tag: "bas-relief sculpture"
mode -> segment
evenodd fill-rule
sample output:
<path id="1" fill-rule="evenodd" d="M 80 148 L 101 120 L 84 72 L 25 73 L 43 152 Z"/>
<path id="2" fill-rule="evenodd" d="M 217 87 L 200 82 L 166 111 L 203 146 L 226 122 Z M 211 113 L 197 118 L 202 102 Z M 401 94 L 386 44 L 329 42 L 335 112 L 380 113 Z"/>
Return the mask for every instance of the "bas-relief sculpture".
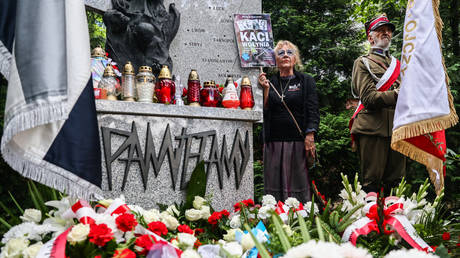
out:
<path id="1" fill-rule="evenodd" d="M 113 60 L 118 64 L 122 65 L 130 61 L 134 66 L 136 70 L 143 65 L 147 65 L 152 67 L 154 73 L 158 74 L 162 65 L 167 65 L 172 71 L 173 65 L 169 52 L 169 48 L 171 43 L 178 31 L 180 23 L 180 14 L 173 3 L 169 4 L 168 12 L 163 4 L 163 0 L 112 0 L 112 9 L 107 10 L 104 14 L 103 19 L 107 29 L 106 51 Z"/>

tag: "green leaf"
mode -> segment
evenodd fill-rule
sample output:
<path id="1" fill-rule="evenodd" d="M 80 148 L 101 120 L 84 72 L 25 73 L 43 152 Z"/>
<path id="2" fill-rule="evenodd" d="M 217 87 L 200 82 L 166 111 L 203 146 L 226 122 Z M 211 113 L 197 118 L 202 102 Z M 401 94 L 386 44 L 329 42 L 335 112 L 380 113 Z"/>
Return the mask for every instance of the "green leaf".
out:
<path id="1" fill-rule="evenodd" d="M 12 221 L 9 222 L 12 222 L 14 224 L 20 224 L 21 221 L 16 217 L 18 216 L 15 216 L 11 210 L 0 201 L 0 207 L 10 216 Z"/>
<path id="2" fill-rule="evenodd" d="M 207 180 L 204 163 L 204 161 L 202 161 L 198 163 L 196 167 L 192 173 L 190 180 L 188 183 L 186 193 L 186 201 L 185 205 L 186 209 L 190 209 L 193 205 L 193 201 L 196 195 L 197 196 L 204 197 L 206 192 L 206 188 Z"/>
<path id="3" fill-rule="evenodd" d="M 32 189 L 33 192 L 40 206 L 40 211 L 41 209 L 42 214 L 46 214 L 48 211 L 48 210 L 45 204 L 44 204 L 45 202 L 41 194 L 36 185 L 33 181 L 30 180 L 29 182 L 30 182 Z"/>
<path id="4" fill-rule="evenodd" d="M 24 212 L 24 210 L 20 207 L 18 203 L 11 193 L 12 192 L 8 192 L 12 201 L 13 201 L 17 208 L 20 212 L 22 215 Z"/>
<path id="5" fill-rule="evenodd" d="M 281 219 L 278 214 L 274 213 L 272 216 L 272 220 L 275 226 L 276 231 L 282 245 L 284 251 L 287 252 L 291 247 L 287 236 L 282 227 L 282 223 Z"/>
<path id="6" fill-rule="evenodd" d="M 9 223 L 4 220 L 5 219 L 0 218 L 0 223 L 7 227 L 9 229 L 13 227 L 9 224 Z"/>
<path id="7" fill-rule="evenodd" d="M 40 205 L 33 192 L 30 182 L 27 182 L 28 187 L 30 196 L 31 196 L 32 202 L 33 202 L 35 207 L 37 210 L 41 210 Z"/>
<path id="8" fill-rule="evenodd" d="M 321 226 L 320 220 L 318 216 L 315 217 L 315 218 L 317 229 L 318 234 L 320 242 L 321 241 L 325 241 L 324 232 Z"/>
<path id="9" fill-rule="evenodd" d="M 310 235 L 306 224 L 304 218 L 298 213 L 300 212 L 296 212 L 297 214 L 297 216 L 301 233 L 303 240 L 304 244 L 305 243 L 311 240 L 311 236 Z"/>

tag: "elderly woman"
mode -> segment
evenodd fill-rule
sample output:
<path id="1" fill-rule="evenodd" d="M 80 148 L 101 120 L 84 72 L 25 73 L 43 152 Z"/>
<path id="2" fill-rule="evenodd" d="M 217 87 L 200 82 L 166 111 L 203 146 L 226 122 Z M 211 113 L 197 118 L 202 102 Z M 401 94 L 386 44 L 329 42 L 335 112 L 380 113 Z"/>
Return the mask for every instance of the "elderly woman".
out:
<path id="1" fill-rule="evenodd" d="M 259 74 L 259 84 L 263 87 L 264 97 L 264 179 L 265 193 L 273 195 L 278 200 L 283 201 L 289 197 L 295 197 L 300 201 L 305 202 L 311 199 L 307 159 L 315 158 L 315 147 L 314 136 L 318 129 L 319 121 L 318 101 L 314 79 L 309 75 L 295 71 L 295 65 L 301 66 L 301 62 L 298 48 L 291 42 L 283 40 L 278 42 L 275 48 L 276 62 L 279 72 L 268 80 L 265 73 Z"/>

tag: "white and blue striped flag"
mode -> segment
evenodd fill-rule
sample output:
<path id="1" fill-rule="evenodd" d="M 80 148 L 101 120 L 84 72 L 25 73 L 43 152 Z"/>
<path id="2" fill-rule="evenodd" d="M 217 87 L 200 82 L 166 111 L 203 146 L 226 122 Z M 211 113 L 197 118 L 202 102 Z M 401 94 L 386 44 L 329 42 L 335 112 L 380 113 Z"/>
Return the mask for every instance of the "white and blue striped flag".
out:
<path id="1" fill-rule="evenodd" d="M 63 1 L 59 0 L 0 0 L 0 71 L 8 81 L 8 86 L 1 149 L 3 157 L 10 166 L 24 176 L 69 194 L 84 198 L 91 198 L 100 195 L 101 177 L 101 156 L 98 130 L 90 68 L 90 55 L 89 36 L 84 4 L 82 0 Z"/>

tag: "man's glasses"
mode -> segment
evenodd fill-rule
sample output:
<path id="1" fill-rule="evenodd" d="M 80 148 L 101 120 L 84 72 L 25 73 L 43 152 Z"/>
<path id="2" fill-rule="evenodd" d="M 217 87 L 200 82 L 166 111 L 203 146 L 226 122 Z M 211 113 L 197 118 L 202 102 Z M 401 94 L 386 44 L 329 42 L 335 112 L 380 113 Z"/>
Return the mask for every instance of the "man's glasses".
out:
<path id="1" fill-rule="evenodd" d="M 289 56 L 294 56 L 295 51 L 291 49 L 287 49 L 289 50 L 284 51 L 286 50 L 279 50 L 277 53 L 278 56 L 284 56 L 285 54 Z"/>

